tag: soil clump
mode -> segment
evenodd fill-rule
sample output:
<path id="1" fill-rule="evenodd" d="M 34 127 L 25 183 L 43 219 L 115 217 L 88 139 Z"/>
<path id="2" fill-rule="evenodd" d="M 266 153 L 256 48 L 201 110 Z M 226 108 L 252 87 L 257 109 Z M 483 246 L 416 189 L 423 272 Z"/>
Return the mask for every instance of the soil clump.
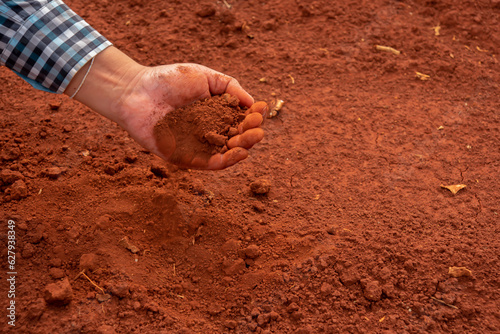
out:
<path id="1" fill-rule="evenodd" d="M 154 130 L 156 138 L 160 139 L 165 136 L 173 136 L 176 143 L 183 142 L 189 145 L 183 145 L 184 149 L 191 151 L 204 152 L 210 154 L 223 153 L 228 150 L 226 143 L 232 137 L 239 134 L 238 127 L 245 117 L 244 111 L 239 105 L 239 100 L 235 97 L 228 94 L 224 94 L 195 102 L 187 106 L 179 108 L 169 113 L 161 120 L 156 125 Z M 177 154 L 178 152 L 182 148 L 175 148 Z"/>

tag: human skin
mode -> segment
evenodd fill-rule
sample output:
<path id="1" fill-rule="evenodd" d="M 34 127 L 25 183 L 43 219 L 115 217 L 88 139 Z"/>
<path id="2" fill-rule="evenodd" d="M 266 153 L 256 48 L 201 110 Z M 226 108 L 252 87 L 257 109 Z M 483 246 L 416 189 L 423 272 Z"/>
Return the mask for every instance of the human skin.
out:
<path id="1" fill-rule="evenodd" d="M 110 47 L 97 55 L 91 68 L 79 91 L 73 98 L 120 125 L 135 140 L 142 146 L 151 152 L 166 160 L 186 168 L 208 169 L 213 170 L 224 169 L 246 158 L 251 147 L 263 139 L 264 132 L 260 127 L 269 108 L 264 102 L 254 103 L 253 99 L 234 78 L 228 76 L 198 64 L 178 64 L 150 67 L 140 65 L 115 47 Z M 189 152 L 180 159 L 172 160 L 172 148 L 185 144 L 177 141 L 172 135 L 165 138 L 155 138 L 154 127 L 167 113 L 198 100 L 223 93 L 228 93 L 237 97 L 241 105 L 248 108 L 246 117 L 239 127 L 240 134 L 232 138 L 227 144 L 229 150 L 223 154 L 208 156 L 202 152 Z M 89 61 L 72 79 L 64 93 L 70 96 L 78 89 L 90 65 Z"/>

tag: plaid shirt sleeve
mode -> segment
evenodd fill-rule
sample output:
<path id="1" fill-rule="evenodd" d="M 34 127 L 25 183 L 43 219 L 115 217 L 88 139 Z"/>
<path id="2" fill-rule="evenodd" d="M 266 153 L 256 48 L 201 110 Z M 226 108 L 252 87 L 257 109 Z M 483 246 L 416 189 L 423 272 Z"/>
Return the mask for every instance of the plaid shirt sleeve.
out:
<path id="1" fill-rule="evenodd" d="M 99 53 L 112 44 L 101 35 L 79 16 L 60 0 L 0 0 L 0 64 L 11 69 L 36 88 L 56 93 L 62 93 L 78 70 Z"/>

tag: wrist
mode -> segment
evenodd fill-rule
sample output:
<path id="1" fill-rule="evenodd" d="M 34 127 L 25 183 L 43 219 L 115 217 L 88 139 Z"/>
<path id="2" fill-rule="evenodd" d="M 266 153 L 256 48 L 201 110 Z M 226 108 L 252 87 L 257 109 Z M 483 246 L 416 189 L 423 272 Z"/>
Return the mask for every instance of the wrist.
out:
<path id="1" fill-rule="evenodd" d="M 114 47 L 111 46 L 97 55 L 94 59 L 92 66 L 89 71 L 91 61 L 87 62 L 78 72 L 73 78 L 64 93 L 71 96 L 81 86 L 74 98 L 102 115 L 114 121 L 123 127 L 125 123 L 127 115 L 122 115 L 120 107 L 123 101 L 134 89 L 146 67 L 139 64 Z"/>

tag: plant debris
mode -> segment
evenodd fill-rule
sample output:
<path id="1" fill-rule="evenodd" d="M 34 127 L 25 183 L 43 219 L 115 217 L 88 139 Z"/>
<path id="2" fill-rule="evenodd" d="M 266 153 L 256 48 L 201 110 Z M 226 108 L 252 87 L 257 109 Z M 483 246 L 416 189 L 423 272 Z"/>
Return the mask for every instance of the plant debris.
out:
<path id="1" fill-rule="evenodd" d="M 455 184 L 457 185 L 452 185 L 444 186 L 446 185 L 441 185 L 441 188 L 443 188 L 447 189 L 453 193 L 453 195 L 457 195 L 455 194 L 462 189 L 466 188 L 466 185 L 462 184 Z"/>

